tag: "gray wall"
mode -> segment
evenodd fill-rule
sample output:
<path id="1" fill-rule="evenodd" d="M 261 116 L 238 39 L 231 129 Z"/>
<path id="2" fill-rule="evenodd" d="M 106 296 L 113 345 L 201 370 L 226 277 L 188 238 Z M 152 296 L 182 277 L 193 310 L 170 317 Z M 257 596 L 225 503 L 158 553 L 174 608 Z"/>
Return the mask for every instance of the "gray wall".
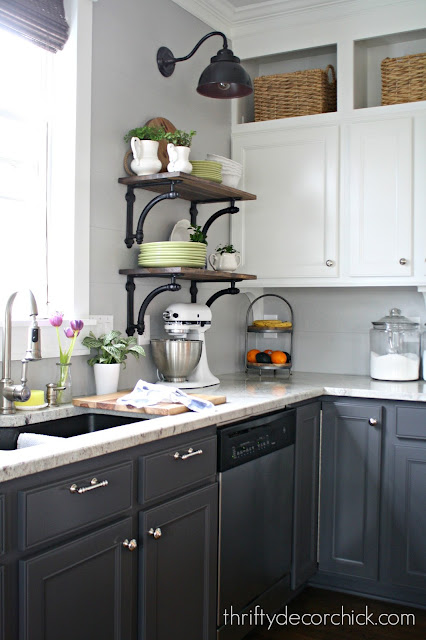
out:
<path id="1" fill-rule="evenodd" d="M 90 307 L 91 314 L 113 314 L 115 327 L 124 332 L 126 325 L 126 302 L 125 277 L 118 274 L 118 269 L 137 266 L 138 246 L 128 250 L 125 246 L 125 187 L 117 183 L 117 178 L 123 175 L 123 158 L 128 146 L 123 141 L 123 135 L 130 129 L 156 116 L 166 117 L 178 128 L 198 131 L 193 141 L 190 159 L 204 159 L 207 152 L 230 155 L 230 102 L 200 97 L 195 90 L 200 73 L 221 46 L 221 40 L 218 36 L 207 41 L 192 59 L 177 65 L 173 76 L 167 79 L 160 75 L 156 65 L 156 52 L 160 45 L 168 46 L 176 56 L 185 56 L 200 38 L 211 29 L 169 0 L 103 0 L 94 4 L 92 121 L 91 246 Z M 218 301 L 213 308 L 214 326 L 207 334 L 207 350 L 211 369 L 217 373 L 236 370 L 234 345 L 238 324 L 234 318 L 240 304 L 230 297 L 226 302 Z M 145 242 L 167 240 L 175 222 L 189 216 L 189 203 L 173 201 L 156 206 L 147 217 L 145 228 Z M 190 301 L 185 284 L 185 293 L 162 294 L 152 302 L 147 312 L 151 315 L 151 336 L 163 337 L 161 313 L 168 304 L 177 301 Z M 120 388 L 132 385 L 139 376 L 154 381 L 155 374 L 148 346 L 146 358 L 141 363 L 131 362 L 121 376 Z M 214 224 L 209 234 L 208 254 L 220 243 L 229 239 L 229 222 L 226 215 Z M 137 309 L 148 292 L 165 282 L 158 280 L 137 280 L 136 305 Z M 137 190 L 135 211 L 137 216 L 152 196 Z M 200 224 L 219 207 L 200 206 Z M 201 286 L 199 299 L 202 303 L 216 288 Z"/>

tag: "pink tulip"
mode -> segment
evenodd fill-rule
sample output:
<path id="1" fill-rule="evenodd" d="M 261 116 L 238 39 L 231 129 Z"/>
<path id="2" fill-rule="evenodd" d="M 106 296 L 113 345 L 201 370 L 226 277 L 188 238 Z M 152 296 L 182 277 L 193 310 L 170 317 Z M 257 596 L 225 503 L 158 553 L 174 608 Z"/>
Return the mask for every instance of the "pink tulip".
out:
<path id="1" fill-rule="evenodd" d="M 74 331 L 71 327 L 67 327 L 69 328 L 64 329 L 64 333 L 67 338 L 73 338 L 74 336 Z"/>
<path id="2" fill-rule="evenodd" d="M 84 322 L 81 320 L 71 320 L 70 323 L 71 328 L 75 331 L 79 333 L 83 328 L 84 326 Z"/>
<path id="3" fill-rule="evenodd" d="M 63 319 L 63 314 L 56 312 L 56 315 L 51 316 L 51 317 L 49 320 L 50 324 L 55 327 L 59 327 L 62 325 Z"/>

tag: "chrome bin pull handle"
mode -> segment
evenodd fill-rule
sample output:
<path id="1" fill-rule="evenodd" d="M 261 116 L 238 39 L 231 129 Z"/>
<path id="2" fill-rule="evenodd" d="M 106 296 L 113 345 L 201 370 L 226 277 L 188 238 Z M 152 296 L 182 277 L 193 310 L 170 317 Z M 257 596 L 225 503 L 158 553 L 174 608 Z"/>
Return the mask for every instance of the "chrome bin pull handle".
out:
<path id="1" fill-rule="evenodd" d="M 100 488 L 108 486 L 108 480 L 104 480 L 99 482 L 95 477 L 90 481 L 90 485 L 85 487 L 79 487 L 75 484 L 72 484 L 69 489 L 70 492 L 76 494 L 83 494 L 89 491 Z"/>
<path id="2" fill-rule="evenodd" d="M 177 459 L 185 460 L 191 457 L 198 455 L 202 455 L 203 453 L 202 449 L 197 449 L 199 450 L 194 451 L 192 447 L 190 447 L 187 452 L 188 453 L 182 454 L 178 453 L 177 451 L 174 455 L 174 459 L 179 460 Z"/>

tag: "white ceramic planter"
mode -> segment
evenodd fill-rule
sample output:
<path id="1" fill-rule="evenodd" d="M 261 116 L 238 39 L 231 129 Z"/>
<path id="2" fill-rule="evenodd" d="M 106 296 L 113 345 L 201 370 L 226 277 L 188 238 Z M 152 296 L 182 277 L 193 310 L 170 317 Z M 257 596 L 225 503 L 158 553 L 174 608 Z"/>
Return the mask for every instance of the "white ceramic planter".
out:
<path id="1" fill-rule="evenodd" d="M 161 171 L 162 164 L 158 157 L 158 151 L 159 145 L 158 141 L 146 140 L 141 140 L 136 137 L 131 137 L 131 150 L 132 148 L 134 158 L 131 163 L 131 169 L 138 175 L 148 175 L 155 174 Z"/>
<path id="2" fill-rule="evenodd" d="M 121 366 L 121 364 L 113 363 L 115 364 L 94 364 L 94 370 L 96 393 L 98 395 L 102 395 L 116 392 L 118 388 L 118 384 Z"/>
<path id="3" fill-rule="evenodd" d="M 189 161 L 190 147 L 176 146 L 171 143 L 167 144 L 167 150 L 170 162 L 167 167 L 168 172 L 173 172 L 177 171 L 191 174 L 192 170 L 192 165 Z"/>

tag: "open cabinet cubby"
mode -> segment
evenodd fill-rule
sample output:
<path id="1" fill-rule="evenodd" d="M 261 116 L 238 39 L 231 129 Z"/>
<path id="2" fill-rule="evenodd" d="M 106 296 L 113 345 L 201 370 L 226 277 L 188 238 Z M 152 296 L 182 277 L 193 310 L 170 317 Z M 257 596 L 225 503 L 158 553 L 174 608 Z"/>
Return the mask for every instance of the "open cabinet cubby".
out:
<path id="1" fill-rule="evenodd" d="M 247 59 L 243 61 L 244 67 L 253 79 L 260 76 L 265 76 L 284 73 L 288 73 L 313 69 L 324 69 L 331 64 L 334 68 L 337 75 L 337 44 L 300 50 L 265 56 L 254 59 Z M 238 101 L 236 108 L 236 124 L 241 124 L 250 122 L 254 122 L 254 94 L 249 96 Z"/>
<path id="2" fill-rule="evenodd" d="M 426 29 L 400 33 L 360 40 L 354 42 L 354 109 L 358 109 L 381 106 L 381 61 L 387 57 L 394 58 L 426 52 Z"/>

